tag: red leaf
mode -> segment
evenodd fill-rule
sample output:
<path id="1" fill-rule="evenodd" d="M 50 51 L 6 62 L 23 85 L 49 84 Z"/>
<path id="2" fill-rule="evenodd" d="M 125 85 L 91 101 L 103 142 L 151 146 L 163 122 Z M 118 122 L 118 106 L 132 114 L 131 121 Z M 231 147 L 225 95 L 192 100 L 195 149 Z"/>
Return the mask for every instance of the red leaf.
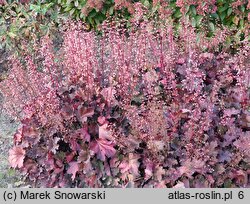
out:
<path id="1" fill-rule="evenodd" d="M 152 178 L 153 172 L 154 165 L 153 162 L 148 159 L 147 158 L 145 162 L 146 164 L 145 175 L 145 179 L 149 179 L 151 176 Z"/>
<path id="2" fill-rule="evenodd" d="M 23 163 L 25 156 L 25 150 L 20 147 L 13 147 L 13 148 L 9 150 L 9 162 L 11 166 L 11 167 L 16 168 L 16 167 L 20 168 L 23 167 Z"/>
<path id="3" fill-rule="evenodd" d="M 73 151 L 78 151 L 82 148 L 81 147 L 78 143 L 74 138 L 71 138 L 69 142 L 70 146 Z"/>
<path id="4" fill-rule="evenodd" d="M 101 92 L 101 94 L 104 98 L 109 104 L 114 101 L 116 101 L 115 96 L 116 91 L 111 87 L 107 87 L 109 88 L 104 88 Z"/>
<path id="5" fill-rule="evenodd" d="M 128 159 L 128 161 L 122 161 L 120 165 L 119 166 L 119 167 L 121 170 L 122 175 L 123 173 L 128 172 L 132 173 L 134 175 L 138 175 L 139 173 L 138 168 L 139 170 L 139 165 L 140 165 L 138 161 L 138 157 L 133 155 L 134 154 L 130 153 Z"/>
<path id="6" fill-rule="evenodd" d="M 113 138 L 110 131 L 108 129 L 108 124 L 106 123 L 101 126 L 99 126 L 99 138 L 105 139 L 112 140 Z"/>
<path id="7" fill-rule="evenodd" d="M 24 167 L 22 171 L 24 172 L 22 173 L 36 174 L 38 171 L 37 163 L 33 160 L 32 159 L 29 159 L 25 160 L 25 161 L 23 165 Z"/>
<path id="8" fill-rule="evenodd" d="M 14 134 L 14 142 L 21 142 L 23 137 L 22 128 L 17 129 L 19 130 Z"/>
<path id="9" fill-rule="evenodd" d="M 92 108 L 80 107 L 78 110 L 78 116 L 79 118 L 82 122 L 83 123 L 87 121 L 87 117 L 90 117 L 94 115 L 94 109 Z"/>
<path id="10" fill-rule="evenodd" d="M 73 181 L 75 178 L 76 174 L 79 170 L 79 167 L 77 162 L 71 162 L 70 164 L 69 162 L 69 167 L 67 171 L 68 174 L 72 174 L 72 177 L 71 177 Z"/>
<path id="11" fill-rule="evenodd" d="M 48 150 L 49 150 L 55 154 L 56 152 L 59 147 L 58 141 L 59 143 L 60 139 L 61 138 L 56 137 L 50 140 L 48 140 Z"/>
<path id="12" fill-rule="evenodd" d="M 241 150 L 244 155 L 249 156 L 250 154 L 250 136 L 249 132 L 244 132 L 246 133 L 242 133 L 242 135 L 234 142 L 232 143 L 240 150 Z"/>
<path id="13" fill-rule="evenodd" d="M 185 187 L 184 183 L 179 181 L 175 186 L 172 187 L 174 188 L 185 188 Z"/>
<path id="14" fill-rule="evenodd" d="M 39 135 L 38 131 L 33 127 L 29 126 L 23 126 L 23 130 L 22 130 L 24 135 L 27 137 L 33 138 L 37 138 Z"/>
<path id="15" fill-rule="evenodd" d="M 90 135 L 87 130 L 87 128 L 82 128 L 79 130 L 80 134 L 80 135 L 82 138 L 83 139 L 88 142 L 90 141 Z"/>
<path id="16" fill-rule="evenodd" d="M 116 150 L 113 147 L 113 142 L 111 141 L 107 141 L 106 139 L 102 139 L 101 138 L 97 139 L 94 143 L 92 143 L 90 148 L 93 152 L 97 154 L 97 158 L 103 161 L 105 161 L 105 156 L 110 157 L 111 157 L 115 154 Z"/>
<path id="17" fill-rule="evenodd" d="M 72 107 L 68 105 L 69 106 L 66 105 L 62 107 L 61 112 L 62 116 L 67 120 L 71 119 L 73 116 L 74 111 Z"/>
<path id="18" fill-rule="evenodd" d="M 228 109 L 224 110 L 224 117 L 231 117 L 233 115 L 237 115 L 241 112 L 240 111 L 234 108 L 230 108 L 232 109 Z"/>
<path id="19" fill-rule="evenodd" d="M 24 126 L 23 127 L 22 132 L 23 136 L 29 143 L 33 145 L 37 143 L 38 143 L 39 139 L 40 139 L 40 135 L 38 131 L 38 130 L 31 126 L 27 125 L 26 125 Z"/>
<path id="20" fill-rule="evenodd" d="M 71 154 L 66 155 L 66 160 L 68 163 L 72 161 L 76 153 L 74 152 L 69 153 Z"/>
<path id="21" fill-rule="evenodd" d="M 98 122 L 101 126 L 102 125 L 106 122 L 106 118 L 103 116 L 99 116 L 98 118 Z"/>
<path id="22" fill-rule="evenodd" d="M 79 154 L 77 162 L 79 163 L 83 162 L 84 163 L 88 161 L 89 159 L 89 152 L 86 150 L 82 150 Z"/>
<path id="23" fill-rule="evenodd" d="M 157 166 L 156 168 L 155 175 L 156 179 L 158 182 L 162 181 L 163 176 L 165 173 L 165 171 L 162 166 Z"/>

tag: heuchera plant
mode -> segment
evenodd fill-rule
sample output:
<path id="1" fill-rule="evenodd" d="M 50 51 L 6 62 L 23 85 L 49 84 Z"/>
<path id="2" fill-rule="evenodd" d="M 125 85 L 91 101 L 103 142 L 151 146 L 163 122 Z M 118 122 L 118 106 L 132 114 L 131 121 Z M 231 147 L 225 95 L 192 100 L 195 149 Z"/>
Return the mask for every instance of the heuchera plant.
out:
<path id="1" fill-rule="evenodd" d="M 1 91 L 5 97 L 5 109 L 20 119 L 21 125 L 14 136 L 14 146 L 10 151 L 9 161 L 11 166 L 20 170 L 28 182 L 37 187 L 200 187 L 249 187 L 250 161 L 249 147 L 250 135 L 249 89 L 250 81 L 249 41 L 242 42 L 242 46 L 235 55 L 219 49 L 226 37 L 226 31 L 222 31 L 211 39 L 195 34 L 191 27 L 185 22 L 176 36 L 171 26 L 157 25 L 152 22 L 143 21 L 138 13 L 131 23 L 131 29 L 124 29 L 123 22 L 104 24 L 100 35 L 84 31 L 84 27 L 79 23 L 70 23 L 63 36 L 64 40 L 62 48 L 57 52 L 53 48 L 52 40 L 48 37 L 37 43 L 37 51 L 32 56 L 28 55 L 23 60 L 11 59 L 13 67 L 8 78 L 1 83 Z"/>

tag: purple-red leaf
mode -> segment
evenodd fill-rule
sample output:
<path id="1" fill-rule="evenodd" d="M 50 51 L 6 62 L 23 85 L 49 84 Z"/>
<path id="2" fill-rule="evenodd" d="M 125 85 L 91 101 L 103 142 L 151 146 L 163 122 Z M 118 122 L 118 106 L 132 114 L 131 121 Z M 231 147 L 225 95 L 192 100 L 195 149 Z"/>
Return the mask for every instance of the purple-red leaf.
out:
<path id="1" fill-rule="evenodd" d="M 138 169 L 140 164 L 139 165 L 138 158 L 139 157 L 132 155 L 134 154 L 130 153 L 128 159 L 128 161 L 122 161 L 120 165 L 119 166 L 120 170 L 121 168 L 121 173 L 123 173 L 127 172 L 131 173 L 135 175 L 138 175 L 139 173 Z"/>
<path id="2" fill-rule="evenodd" d="M 69 167 L 67 171 L 68 174 L 72 174 L 72 177 L 71 177 L 73 181 L 75 178 L 76 174 L 79 170 L 79 167 L 77 162 L 71 162 L 70 164 L 69 162 Z"/>
<path id="3" fill-rule="evenodd" d="M 113 155 L 117 152 L 116 151 L 113 147 L 114 145 L 112 141 L 109 141 L 105 139 L 100 138 L 98 139 L 94 142 L 92 143 L 90 148 L 93 152 L 97 154 L 97 158 L 103 161 L 105 161 L 105 156 L 110 157 L 115 156 Z"/>
<path id="4" fill-rule="evenodd" d="M 106 88 L 104 88 L 101 92 L 101 94 L 104 98 L 109 104 L 113 101 L 115 101 L 115 94 L 116 92 L 114 88 L 110 87 Z"/>
<path id="5" fill-rule="evenodd" d="M 20 168 L 23 167 L 23 164 L 25 156 L 25 150 L 23 148 L 17 146 L 13 147 L 13 148 L 9 150 L 9 162 L 11 166 L 11 167 L 16 168 L 16 167 Z"/>
<path id="6" fill-rule="evenodd" d="M 106 123 L 101 126 L 99 126 L 99 138 L 105 139 L 112 140 L 113 138 L 110 131 L 108 129 L 108 124 Z"/>
<path id="7" fill-rule="evenodd" d="M 83 128 L 76 130 L 74 133 L 80 136 L 80 138 L 84 140 L 85 141 L 89 142 L 90 140 L 90 134 L 88 132 L 87 127 L 83 127 Z M 74 137 L 74 134 L 73 135 Z"/>
<path id="8" fill-rule="evenodd" d="M 87 117 L 90 117 L 94 115 L 94 109 L 92 108 L 80 107 L 78 110 L 78 116 L 79 118 L 82 122 L 83 123 L 87 121 Z"/>

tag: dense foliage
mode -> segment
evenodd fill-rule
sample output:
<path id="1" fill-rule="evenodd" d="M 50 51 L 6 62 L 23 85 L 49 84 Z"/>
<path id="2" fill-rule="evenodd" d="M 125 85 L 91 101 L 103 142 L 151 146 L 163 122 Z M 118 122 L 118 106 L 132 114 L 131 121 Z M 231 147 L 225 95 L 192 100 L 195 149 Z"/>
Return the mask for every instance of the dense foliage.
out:
<path id="1" fill-rule="evenodd" d="M 1 83 L 0 89 L 5 97 L 5 109 L 11 114 L 19 118 L 22 124 L 14 137 L 15 146 L 10 150 L 9 162 L 13 168 L 18 168 L 32 185 L 47 187 L 213 187 L 249 187 L 250 163 L 249 151 L 250 137 L 250 97 L 249 42 L 244 39 L 236 54 L 229 53 L 220 46 L 227 38 L 227 30 L 219 30 L 214 37 L 209 38 L 201 33 L 197 34 L 190 24 L 184 21 L 178 30 L 179 36 L 174 35 L 174 27 L 169 23 L 160 23 L 144 20 L 139 6 L 132 21 L 130 29 L 125 28 L 126 21 L 104 23 L 101 28 L 103 33 L 96 35 L 93 31 L 87 32 L 85 27 L 80 23 L 75 24 L 70 22 L 63 34 L 63 44 L 60 50 L 54 51 L 52 40 L 47 36 L 36 42 L 33 55 L 26 54 L 21 61 L 15 58 L 10 59 L 13 67 L 7 79 Z"/>
<path id="2" fill-rule="evenodd" d="M 58 29 L 58 27 L 64 18 L 64 16 L 59 14 L 56 9 L 52 8 L 53 3 L 34 4 L 26 4 L 30 1 L 23 1 L 24 3 L 20 5 L 20 2 L 14 1 L 11 3 L 0 5 L 0 49 L 11 51 L 13 52 L 17 50 L 24 51 L 23 45 L 28 43 L 32 44 L 33 43 L 42 36 L 48 34 L 53 35 Z"/>

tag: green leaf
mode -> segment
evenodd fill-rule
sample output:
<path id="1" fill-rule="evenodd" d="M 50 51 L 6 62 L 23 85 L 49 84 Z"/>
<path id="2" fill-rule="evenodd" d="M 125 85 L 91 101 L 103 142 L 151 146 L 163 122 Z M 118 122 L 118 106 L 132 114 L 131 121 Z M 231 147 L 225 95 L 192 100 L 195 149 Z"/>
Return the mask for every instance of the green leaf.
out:
<path id="1" fill-rule="evenodd" d="M 245 7 L 244 5 L 241 5 L 240 10 L 244 13 L 246 8 Z"/>
<path id="2" fill-rule="evenodd" d="M 69 15 L 70 14 L 71 17 L 74 13 L 75 11 L 75 9 L 74 7 L 71 11 L 70 9 Z"/>
<path id="3" fill-rule="evenodd" d="M 69 5 L 70 5 L 72 0 L 67 0 L 66 4 Z"/>
<path id="4" fill-rule="evenodd" d="M 18 31 L 18 28 L 16 27 L 17 26 L 12 24 L 10 27 L 10 32 L 15 33 Z"/>
<path id="5" fill-rule="evenodd" d="M 7 35 L 11 38 L 13 39 L 14 38 L 17 36 L 16 34 L 12 32 L 8 32 L 8 34 Z"/>
<path id="6" fill-rule="evenodd" d="M 47 8 L 42 8 L 41 11 L 42 14 L 45 15 L 47 11 Z"/>
<path id="7" fill-rule="evenodd" d="M 87 19 L 88 19 L 90 25 L 94 26 L 95 22 L 94 22 L 93 18 L 88 17 Z"/>
<path id="8" fill-rule="evenodd" d="M 20 7 L 16 7 L 16 11 L 17 13 L 21 12 L 22 8 L 21 5 Z"/>
<path id="9" fill-rule="evenodd" d="M 74 3 L 75 7 L 78 7 L 79 5 L 79 4 L 78 0 L 76 0 Z"/>
<path id="10" fill-rule="evenodd" d="M 181 18 L 182 16 L 182 14 L 179 8 L 178 10 L 176 10 L 175 14 L 174 12 L 174 17 L 177 18 Z"/>
<path id="11" fill-rule="evenodd" d="M 69 6 L 65 8 L 64 11 L 67 12 L 71 10 L 72 8 L 73 7 Z"/>
<path id="12" fill-rule="evenodd" d="M 241 30 L 244 26 L 244 19 L 241 19 L 239 23 Z"/>
<path id="13" fill-rule="evenodd" d="M 176 2 L 172 2 L 169 4 L 170 8 L 175 9 L 176 7 Z"/>
<path id="14" fill-rule="evenodd" d="M 212 32 L 216 31 L 215 30 L 215 25 L 211 22 L 207 23 L 209 24 L 209 27 Z"/>
<path id="15" fill-rule="evenodd" d="M 109 14 L 112 15 L 113 15 L 114 11 L 114 7 L 112 5 L 109 9 Z"/>
<path id="16" fill-rule="evenodd" d="M 95 24 L 98 25 L 100 24 L 100 20 L 98 18 L 94 18 Z"/>
<path id="17" fill-rule="evenodd" d="M 200 39 L 200 35 L 197 35 L 196 40 L 197 43 L 200 43 L 201 37 Z"/>
<path id="18" fill-rule="evenodd" d="M 226 12 L 224 12 L 220 14 L 220 18 L 222 22 L 224 20 L 226 16 Z"/>
<path id="19" fill-rule="evenodd" d="M 236 16 L 234 16 L 233 20 L 232 20 L 235 25 L 238 25 L 239 21 L 239 18 Z"/>
<path id="20" fill-rule="evenodd" d="M 91 18 L 95 17 L 97 13 L 94 9 L 89 13 L 88 17 Z"/>
<path id="21" fill-rule="evenodd" d="M 45 33 L 48 31 L 49 27 L 48 25 L 40 25 L 41 30 Z"/>
<path id="22" fill-rule="evenodd" d="M 85 6 L 87 2 L 86 0 L 82 0 L 79 2 L 80 6 L 81 7 Z"/>
<path id="23" fill-rule="evenodd" d="M 30 9 L 38 13 L 39 12 L 40 12 L 41 7 L 39 5 L 31 4 L 30 5 Z"/>
<path id="24" fill-rule="evenodd" d="M 196 27 L 197 23 L 196 25 L 196 20 L 197 19 L 193 18 L 191 20 L 191 25 L 194 27 Z"/>
<path id="25" fill-rule="evenodd" d="M 203 17 L 204 16 L 198 15 L 196 17 L 195 15 L 196 22 L 196 26 L 199 26 L 201 24 Z"/>
<path id="26" fill-rule="evenodd" d="M 58 19 L 58 12 L 54 11 L 56 12 L 52 12 L 51 15 L 51 19 L 55 21 L 59 20 Z"/>
<path id="27" fill-rule="evenodd" d="M 108 8 L 104 7 L 101 9 L 101 13 L 105 15 L 106 15 L 107 9 Z"/>
<path id="28" fill-rule="evenodd" d="M 190 8 L 194 16 L 195 15 L 197 14 L 196 9 L 194 5 L 191 5 Z"/>
<path id="29" fill-rule="evenodd" d="M 230 45 L 232 41 L 230 37 L 227 37 L 226 40 L 226 45 L 229 46 L 230 46 Z"/>
<path id="30" fill-rule="evenodd" d="M 233 10 L 232 10 L 231 6 L 227 11 L 227 16 L 230 16 L 231 15 Z"/>
<path id="31" fill-rule="evenodd" d="M 83 19 L 85 17 L 83 13 L 81 12 L 80 14 L 80 18 Z"/>
<path id="32" fill-rule="evenodd" d="M 145 0 L 143 4 L 145 5 L 143 6 L 149 7 L 150 6 L 150 2 L 147 0 Z"/>
<path id="33" fill-rule="evenodd" d="M 228 5 L 226 4 L 225 6 L 221 7 L 218 8 L 218 12 L 221 13 L 227 10 L 228 9 Z"/>
<path id="34" fill-rule="evenodd" d="M 14 169 L 9 169 L 8 172 L 8 176 L 10 177 L 14 176 L 16 172 L 15 171 Z"/>

